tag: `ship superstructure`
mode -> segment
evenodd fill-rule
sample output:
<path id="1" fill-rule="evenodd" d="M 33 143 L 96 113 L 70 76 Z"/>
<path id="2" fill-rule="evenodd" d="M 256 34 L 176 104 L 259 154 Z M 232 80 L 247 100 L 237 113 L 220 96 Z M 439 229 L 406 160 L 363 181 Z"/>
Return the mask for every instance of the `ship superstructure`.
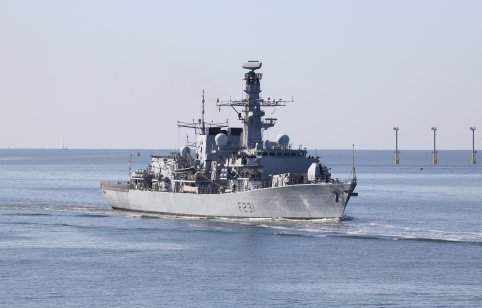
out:
<path id="1" fill-rule="evenodd" d="M 263 64 L 258 61 L 249 61 L 242 66 L 249 71 L 244 74 L 245 88 L 245 98 L 240 100 L 218 101 L 216 106 L 234 108 L 242 127 L 231 127 L 226 123 L 204 122 L 205 102 L 203 93 L 201 118 L 197 122 L 187 123 L 178 121 L 178 126 L 194 129 L 196 137 L 194 147 L 187 145 L 178 151 L 166 156 L 151 155 L 151 161 L 146 169 L 131 171 L 129 181 L 103 182 L 101 188 L 111 207 L 119 209 L 181 215 L 229 217 L 312 218 L 341 218 L 350 197 L 355 195 L 356 177 L 354 167 L 351 177 L 345 181 L 332 178 L 327 166 L 321 163 L 318 157 L 308 156 L 306 148 L 293 149 L 288 135 L 280 135 L 275 141 L 263 140 L 263 131 L 274 126 L 277 119 L 265 117 L 265 108 L 285 106 L 288 101 L 271 99 L 264 100 L 260 95 L 262 74 L 257 72 Z"/>

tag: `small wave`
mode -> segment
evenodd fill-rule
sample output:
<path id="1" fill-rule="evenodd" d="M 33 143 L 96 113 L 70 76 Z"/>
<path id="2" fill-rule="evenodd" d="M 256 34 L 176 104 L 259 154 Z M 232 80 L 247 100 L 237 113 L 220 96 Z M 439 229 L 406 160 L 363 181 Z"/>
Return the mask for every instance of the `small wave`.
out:
<path id="1" fill-rule="evenodd" d="M 87 217 L 85 218 L 92 217 L 112 217 L 112 215 L 101 214 L 95 213 L 91 213 L 93 214 L 78 214 L 74 216 L 79 217 Z"/>
<path id="2" fill-rule="evenodd" d="M 257 226 L 257 227 L 266 228 L 279 229 L 283 230 L 287 230 L 294 229 L 289 227 L 280 226 L 265 224 L 260 224 L 258 225 Z"/>
<path id="3" fill-rule="evenodd" d="M 3 216 L 35 216 L 51 216 L 51 214 L 47 213 L 6 213 L 4 214 L 0 214 Z"/>
<path id="4" fill-rule="evenodd" d="M 462 243 L 471 243 L 482 244 L 482 237 L 480 234 L 467 232 L 461 233 L 448 233 L 437 231 L 437 233 L 430 233 L 418 235 L 419 234 L 399 235 L 394 236 L 402 240 L 424 241 L 435 242 L 439 242 Z"/>
<path id="5" fill-rule="evenodd" d="M 305 235 L 297 233 L 281 232 L 277 232 L 279 233 L 275 233 L 275 235 L 291 237 L 305 237 Z"/>
<path id="6" fill-rule="evenodd" d="M 0 161 L 19 161 L 27 159 L 24 157 L 0 157 Z"/>
<path id="7" fill-rule="evenodd" d="M 344 221 L 354 221 L 355 219 L 354 217 L 350 216 L 344 215 L 341 220 Z"/>
<path id="8" fill-rule="evenodd" d="M 140 213 L 128 213 L 130 214 L 125 215 L 126 217 L 142 219 L 157 219 L 162 218 L 159 216 L 154 214 Z"/>

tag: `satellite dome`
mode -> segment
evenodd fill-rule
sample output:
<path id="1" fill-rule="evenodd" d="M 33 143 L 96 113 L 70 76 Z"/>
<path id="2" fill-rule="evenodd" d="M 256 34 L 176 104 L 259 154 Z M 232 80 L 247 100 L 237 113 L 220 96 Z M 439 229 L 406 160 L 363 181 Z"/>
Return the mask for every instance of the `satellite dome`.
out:
<path id="1" fill-rule="evenodd" d="M 184 148 L 181 148 L 180 152 L 182 156 L 186 156 L 190 154 L 191 150 L 190 147 L 186 146 L 182 147 Z"/>
<path id="2" fill-rule="evenodd" d="M 215 138 L 216 145 L 221 146 L 225 146 L 227 144 L 228 138 L 224 133 L 220 133 L 216 135 Z"/>
<path id="3" fill-rule="evenodd" d="M 280 146 L 284 146 L 288 145 L 290 140 L 288 135 L 284 134 L 277 136 L 277 142 Z"/>

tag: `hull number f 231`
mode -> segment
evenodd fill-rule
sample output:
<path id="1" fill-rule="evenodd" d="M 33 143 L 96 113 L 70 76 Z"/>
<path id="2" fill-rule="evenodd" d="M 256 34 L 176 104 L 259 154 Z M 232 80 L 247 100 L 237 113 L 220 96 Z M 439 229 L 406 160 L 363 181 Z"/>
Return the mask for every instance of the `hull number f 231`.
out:
<path id="1" fill-rule="evenodd" d="M 250 213 L 254 213 L 255 212 L 255 208 L 253 203 L 249 202 L 238 202 L 238 207 L 240 212 Z"/>

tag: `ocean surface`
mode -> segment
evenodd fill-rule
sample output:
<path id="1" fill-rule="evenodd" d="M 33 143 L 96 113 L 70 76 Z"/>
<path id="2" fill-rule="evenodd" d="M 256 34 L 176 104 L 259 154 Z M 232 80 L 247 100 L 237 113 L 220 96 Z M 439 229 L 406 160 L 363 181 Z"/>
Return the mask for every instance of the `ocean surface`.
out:
<path id="1" fill-rule="evenodd" d="M 350 199 L 343 221 L 231 220 L 223 219 L 180 218 L 110 210 L 98 186 L 101 180 L 127 179 L 129 157 L 133 153 L 133 168 L 146 167 L 150 154 L 162 154 L 163 150 L 141 151 L 139 158 L 136 150 L 28 150 L 4 149 L 0 152 L 0 307 L 145 307 L 176 306 L 199 307 L 266 306 L 287 307 L 303 306 L 332 307 L 482 307 L 482 166 L 470 165 L 470 151 L 439 151 L 439 165 L 431 165 L 431 151 L 401 151 L 401 165 L 395 165 L 393 151 L 356 151 L 359 197 Z M 351 173 L 352 151 L 319 151 L 311 151 L 329 165 L 334 176 L 345 178 Z"/>

